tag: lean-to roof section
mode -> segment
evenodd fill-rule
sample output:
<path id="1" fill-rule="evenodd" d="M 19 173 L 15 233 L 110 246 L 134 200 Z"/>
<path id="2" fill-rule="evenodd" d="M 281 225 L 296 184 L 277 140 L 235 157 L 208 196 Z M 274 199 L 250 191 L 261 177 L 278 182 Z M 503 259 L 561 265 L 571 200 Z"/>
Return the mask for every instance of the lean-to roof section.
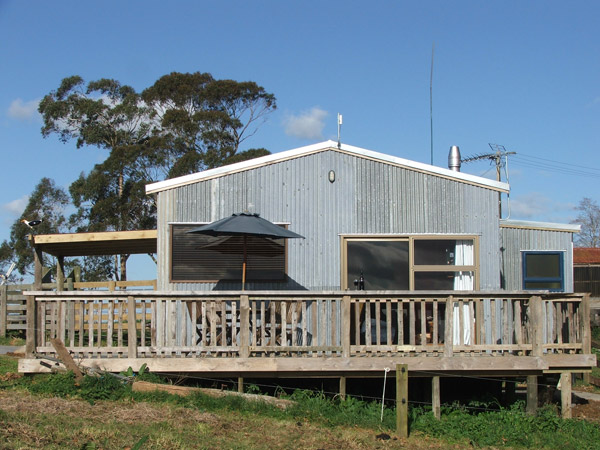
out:
<path id="1" fill-rule="evenodd" d="M 284 161 L 326 151 L 335 151 L 392 165 L 423 173 L 441 177 L 502 192 L 510 192 L 508 184 L 468 174 L 405 159 L 361 148 L 343 144 L 338 148 L 337 143 L 330 140 L 324 142 L 277 153 L 225 166 L 146 185 L 146 193 L 150 194 L 198 182 Z"/>

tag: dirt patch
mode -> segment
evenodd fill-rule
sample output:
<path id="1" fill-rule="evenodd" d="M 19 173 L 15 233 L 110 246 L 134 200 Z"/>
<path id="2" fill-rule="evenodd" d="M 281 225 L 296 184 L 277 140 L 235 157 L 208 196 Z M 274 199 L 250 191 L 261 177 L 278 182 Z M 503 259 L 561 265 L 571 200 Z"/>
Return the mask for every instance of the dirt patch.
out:
<path id="1" fill-rule="evenodd" d="M 572 417 L 586 420 L 591 422 L 600 423 L 600 401 L 589 400 L 587 404 L 575 405 L 572 410 Z"/>

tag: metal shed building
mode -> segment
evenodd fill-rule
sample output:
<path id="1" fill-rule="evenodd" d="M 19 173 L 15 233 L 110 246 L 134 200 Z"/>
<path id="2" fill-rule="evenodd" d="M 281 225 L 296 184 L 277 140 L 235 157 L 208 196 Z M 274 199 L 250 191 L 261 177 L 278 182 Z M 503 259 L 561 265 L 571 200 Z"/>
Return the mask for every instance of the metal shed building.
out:
<path id="1" fill-rule="evenodd" d="M 234 280 L 178 280 L 173 277 L 173 234 L 177 227 L 208 223 L 238 212 L 254 212 L 273 222 L 284 224 L 307 239 L 287 241 L 286 279 L 275 281 L 249 281 L 248 288 L 252 290 L 287 290 L 291 289 L 322 290 L 353 289 L 347 258 L 348 242 L 354 239 L 404 239 L 410 241 L 409 252 L 410 289 L 419 288 L 416 273 L 422 269 L 416 265 L 414 240 L 472 239 L 475 250 L 470 264 L 474 273 L 473 288 L 481 290 L 522 289 L 517 249 L 551 249 L 565 252 L 564 267 L 572 267 L 572 227 L 560 228 L 524 223 L 517 228 L 514 221 L 504 221 L 501 228 L 498 207 L 498 196 L 509 191 L 508 184 L 342 144 L 328 141 L 323 143 L 274 154 L 252 160 L 148 185 L 147 192 L 158 196 L 158 290 L 217 290 L 238 289 L 241 285 Z M 565 275 L 564 289 L 572 292 L 572 275 Z M 503 261 L 500 248 L 506 248 Z"/>

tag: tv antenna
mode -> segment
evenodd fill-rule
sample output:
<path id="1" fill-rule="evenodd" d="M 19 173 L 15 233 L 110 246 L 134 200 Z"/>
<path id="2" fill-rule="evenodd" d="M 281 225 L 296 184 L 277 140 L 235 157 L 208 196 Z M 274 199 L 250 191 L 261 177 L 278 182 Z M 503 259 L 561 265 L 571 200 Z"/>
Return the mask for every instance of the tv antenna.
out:
<path id="1" fill-rule="evenodd" d="M 496 168 L 496 181 L 501 182 L 501 177 L 502 169 L 504 169 L 507 184 L 509 178 L 508 171 L 508 156 L 517 154 L 515 153 L 517 152 L 507 151 L 503 145 L 489 143 L 490 148 L 492 149 L 493 153 L 488 153 L 476 155 L 461 159 L 461 163 L 465 163 L 482 160 L 490 160 L 492 164 L 495 164 Z M 499 196 L 499 217 L 502 218 L 502 214 L 501 193 Z M 509 201 L 509 194 L 506 195 Z M 509 217 L 510 215 L 510 209 L 509 210 Z M 510 202 L 508 207 L 510 208 Z"/>
<path id="2" fill-rule="evenodd" d="M 0 274 L 0 285 L 2 285 L 6 284 L 7 281 L 12 272 L 16 266 L 16 263 L 13 262 L 5 274 Z"/>

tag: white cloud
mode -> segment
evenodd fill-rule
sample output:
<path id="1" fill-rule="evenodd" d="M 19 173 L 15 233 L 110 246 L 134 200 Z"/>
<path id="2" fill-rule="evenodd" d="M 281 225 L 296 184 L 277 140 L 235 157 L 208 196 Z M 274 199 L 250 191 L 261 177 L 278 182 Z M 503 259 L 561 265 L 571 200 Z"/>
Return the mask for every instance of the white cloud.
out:
<path id="1" fill-rule="evenodd" d="M 510 198 L 510 217 L 514 219 L 521 219 L 554 222 L 568 222 L 570 216 L 572 216 L 575 204 L 569 203 L 558 202 L 539 192 L 533 192 Z M 503 215 L 505 218 L 508 211 L 508 205 L 503 197 Z"/>
<path id="2" fill-rule="evenodd" d="M 22 197 L 14 200 L 6 204 L 2 205 L 2 209 L 12 215 L 17 217 L 21 215 L 25 209 L 29 200 L 29 195 L 25 195 Z"/>
<path id="3" fill-rule="evenodd" d="M 38 99 L 29 101 L 25 101 L 20 98 L 18 98 L 12 101 L 8 109 L 8 116 L 14 119 L 21 120 L 21 121 L 32 120 L 40 116 L 37 110 L 40 100 Z"/>
<path id="4" fill-rule="evenodd" d="M 325 120 L 328 115 L 328 112 L 318 107 L 314 107 L 307 111 L 303 112 L 298 115 L 290 115 L 284 119 L 284 128 L 287 135 L 305 139 L 323 139 L 323 131 L 325 124 Z"/>

